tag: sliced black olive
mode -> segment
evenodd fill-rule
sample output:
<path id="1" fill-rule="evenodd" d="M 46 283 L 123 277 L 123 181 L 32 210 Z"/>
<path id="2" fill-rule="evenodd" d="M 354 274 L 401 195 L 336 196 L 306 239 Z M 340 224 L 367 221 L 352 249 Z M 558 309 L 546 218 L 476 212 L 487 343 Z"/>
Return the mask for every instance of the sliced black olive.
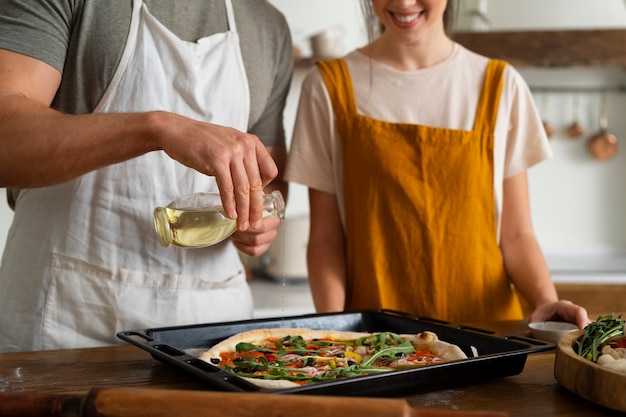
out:
<path id="1" fill-rule="evenodd" d="M 218 364 L 220 363 L 220 359 L 218 358 L 211 358 L 210 361 L 212 364 Z"/>

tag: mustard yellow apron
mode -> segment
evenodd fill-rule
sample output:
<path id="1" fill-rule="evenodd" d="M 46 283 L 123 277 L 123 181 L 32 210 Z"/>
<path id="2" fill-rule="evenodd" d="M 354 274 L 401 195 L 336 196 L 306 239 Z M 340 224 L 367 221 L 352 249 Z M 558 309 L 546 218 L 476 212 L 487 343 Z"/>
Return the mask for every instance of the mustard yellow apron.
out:
<path id="1" fill-rule="evenodd" d="M 341 141 L 346 213 L 347 267 L 346 310 L 387 308 L 406 312 L 418 316 L 454 321 L 466 321 L 488 319 L 504 320 L 521 319 L 523 315 L 519 301 L 508 280 L 497 240 L 495 202 L 493 186 L 494 170 L 493 154 L 495 125 L 505 63 L 494 60 L 489 62 L 472 132 L 412 124 L 392 123 L 373 119 L 357 113 L 349 71 L 343 59 L 318 63 L 330 95 Z"/>

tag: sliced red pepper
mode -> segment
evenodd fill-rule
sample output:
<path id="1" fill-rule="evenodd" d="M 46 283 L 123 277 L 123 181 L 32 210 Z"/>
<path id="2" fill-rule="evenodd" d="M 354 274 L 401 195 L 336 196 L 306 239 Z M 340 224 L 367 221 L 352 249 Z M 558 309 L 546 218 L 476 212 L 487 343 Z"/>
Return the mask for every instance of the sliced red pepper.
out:
<path id="1" fill-rule="evenodd" d="M 623 337 L 623 338 L 615 340 L 613 340 L 608 344 L 613 348 L 626 348 L 626 337 Z"/>

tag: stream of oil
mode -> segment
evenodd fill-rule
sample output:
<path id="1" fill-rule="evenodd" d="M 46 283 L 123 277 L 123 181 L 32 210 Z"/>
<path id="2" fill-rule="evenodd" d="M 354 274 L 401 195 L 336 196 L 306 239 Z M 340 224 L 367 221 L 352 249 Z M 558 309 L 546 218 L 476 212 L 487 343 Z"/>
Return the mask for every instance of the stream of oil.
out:
<path id="1" fill-rule="evenodd" d="M 286 300 L 286 280 L 285 257 L 286 234 L 285 231 L 286 219 L 282 218 L 281 224 L 279 228 L 279 236 L 281 243 L 281 247 L 279 248 L 281 252 L 281 263 L 280 267 L 282 283 L 281 290 L 281 300 L 282 304 L 281 309 L 281 327 L 285 327 L 284 324 Z"/>

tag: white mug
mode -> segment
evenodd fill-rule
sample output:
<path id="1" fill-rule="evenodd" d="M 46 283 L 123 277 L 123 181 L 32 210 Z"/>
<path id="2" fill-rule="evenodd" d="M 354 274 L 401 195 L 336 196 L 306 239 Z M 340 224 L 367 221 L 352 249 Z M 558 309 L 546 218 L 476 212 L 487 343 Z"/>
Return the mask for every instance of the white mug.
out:
<path id="1" fill-rule="evenodd" d="M 341 41 L 344 35 L 344 28 L 340 25 L 328 28 L 311 36 L 309 39 L 310 40 L 313 57 L 320 58 L 334 58 L 342 55 L 342 43 Z"/>

